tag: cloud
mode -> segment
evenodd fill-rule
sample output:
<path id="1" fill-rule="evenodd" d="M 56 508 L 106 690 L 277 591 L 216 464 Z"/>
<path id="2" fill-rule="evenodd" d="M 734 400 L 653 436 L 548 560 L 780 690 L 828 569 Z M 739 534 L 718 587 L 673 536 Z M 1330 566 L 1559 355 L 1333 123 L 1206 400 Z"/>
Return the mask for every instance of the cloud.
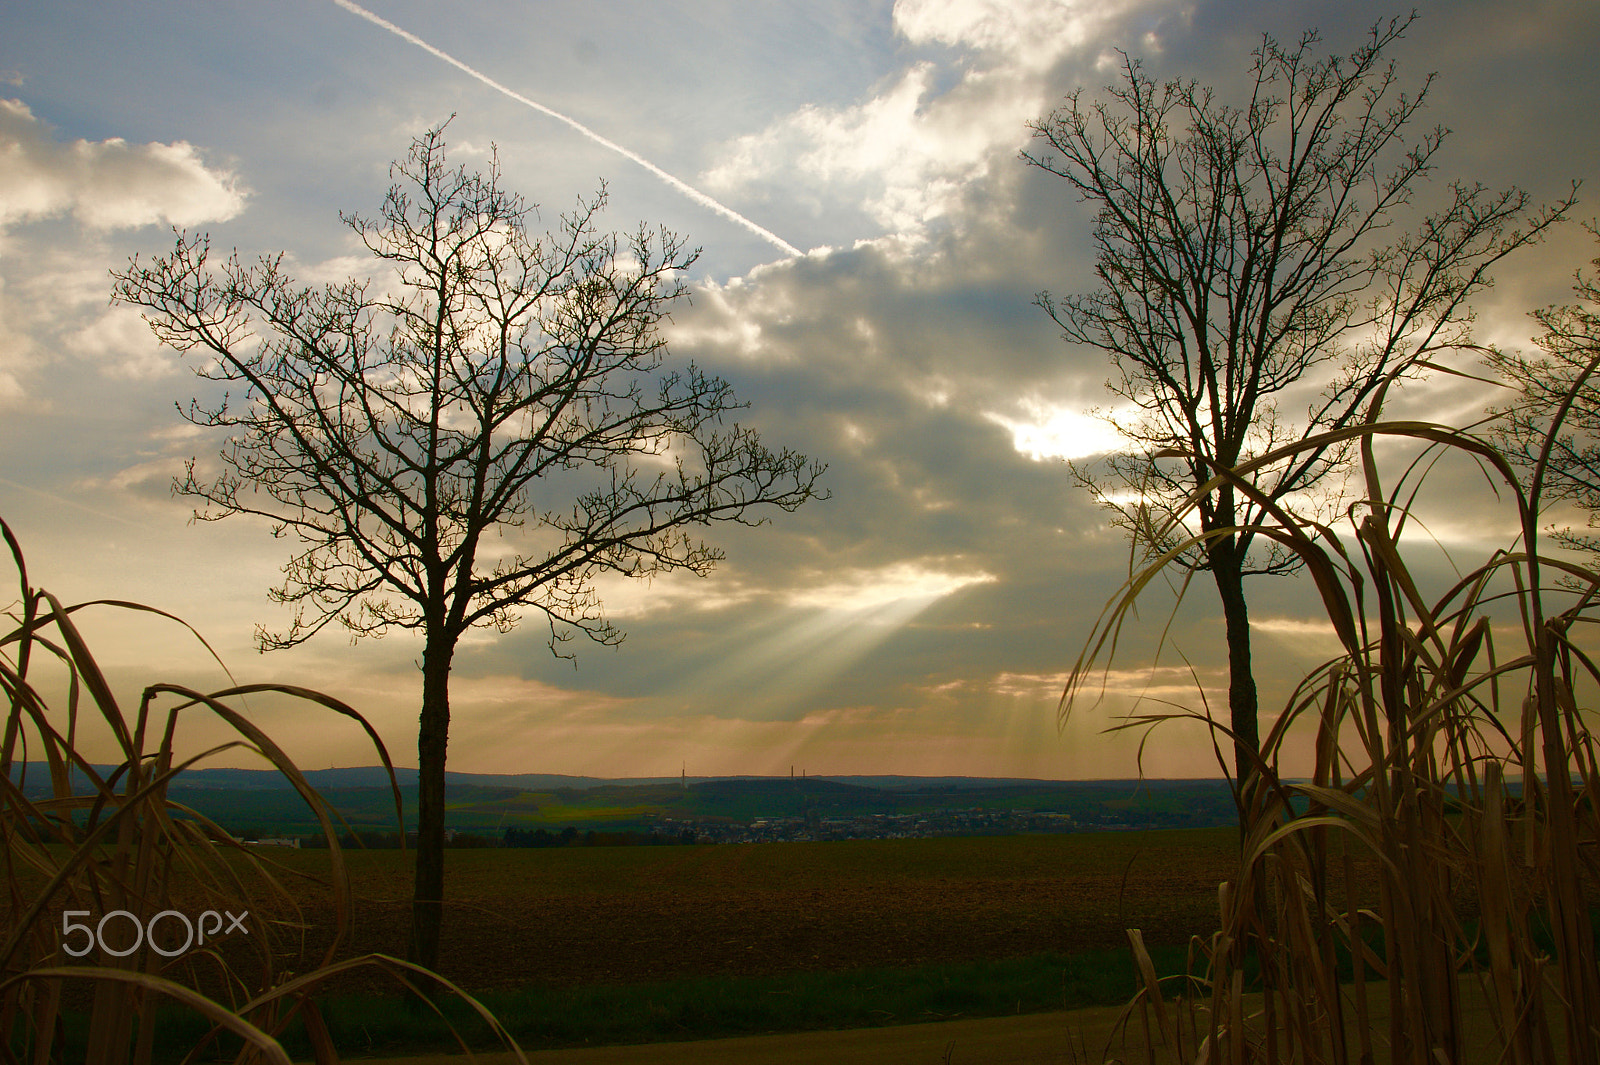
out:
<path id="1" fill-rule="evenodd" d="M 65 339 L 72 351 L 108 368 L 108 372 L 119 377 L 137 379 L 165 377 L 177 373 L 179 364 L 170 351 L 159 344 L 141 315 L 131 308 L 115 306 Z"/>
<path id="2" fill-rule="evenodd" d="M 1132 4 L 1062 1 L 1014 6 L 993 0 L 903 0 L 894 7 L 894 31 L 916 51 L 936 53 L 886 78 L 872 97 L 845 107 L 806 106 L 728 144 L 702 178 L 708 187 L 751 195 L 759 188 L 783 187 L 786 195 L 812 203 L 817 211 L 855 202 L 887 233 L 915 234 L 957 208 L 964 187 L 984 177 L 998 160 L 1007 159 L 1028 139 L 1026 123 L 1040 114 L 1053 94 L 1049 73 L 1062 58 L 1092 45 Z"/>
<path id="3" fill-rule="evenodd" d="M 669 173 L 635 152 L 611 140 L 572 118 L 533 100 L 509 88 L 408 31 L 378 16 L 351 0 L 333 0 L 338 6 L 404 39 L 507 97 L 560 122 L 597 144 L 637 164 L 694 202 L 738 224 L 789 255 L 799 255 L 799 250 L 768 230 Z"/>
<path id="4" fill-rule="evenodd" d="M 893 16 L 896 30 L 913 44 L 938 44 L 976 50 L 998 61 L 1037 71 L 1047 69 L 1062 55 L 1096 40 L 1107 22 L 1132 4 L 1124 2 L 1089 3 L 1078 0 L 1020 4 L 996 0 L 897 0 Z"/>
<path id="5" fill-rule="evenodd" d="M 1019 404 L 1024 417 L 1012 418 L 997 412 L 985 412 L 985 416 L 1011 432 L 1016 450 L 1037 461 L 1053 458 L 1078 459 L 1113 452 L 1124 446 L 1126 441 L 1113 425 L 1074 406 L 1047 403 L 1025 397 Z"/>
<path id="6" fill-rule="evenodd" d="M 242 210 L 247 192 L 233 171 L 208 165 L 199 150 L 186 142 L 131 144 L 121 139 L 57 141 L 49 127 L 18 99 L 0 99 L 0 266 L 0 408 L 51 408 L 50 391 L 69 396 L 75 389 L 63 379 L 46 383 L 41 368 L 59 364 L 63 355 L 82 357 L 124 379 L 159 377 L 171 372 L 171 360 L 161 352 L 138 315 L 125 309 L 106 310 L 107 269 L 123 257 L 111 236 L 117 231 L 155 223 L 186 225 L 231 218 Z"/>
<path id="7" fill-rule="evenodd" d="M 850 572 L 844 579 L 810 586 L 791 595 L 790 600 L 797 605 L 818 607 L 838 612 L 861 612 L 877 610 L 906 603 L 923 606 L 970 585 L 994 582 L 994 576 L 987 573 L 960 574 L 943 572 L 939 569 L 908 562 L 899 562 L 876 570 Z"/>
<path id="8" fill-rule="evenodd" d="M 1374 16 L 1360 5 L 1154 0 L 1107 4 L 915 0 L 888 4 L 677 14 L 646 35 L 597 32 L 641 17 L 629 7 L 585 7 L 583 32 L 605 43 L 602 61 L 544 57 L 562 108 L 590 117 L 684 174 L 698 168 L 776 231 L 835 246 L 755 269 L 768 248 L 710 232 L 693 303 L 676 311 L 671 355 L 726 377 L 751 407 L 739 415 L 772 446 L 791 446 L 827 463 L 831 495 L 755 530 L 718 526 L 706 534 L 728 557 L 710 577 L 605 584 L 599 594 L 629 639 L 617 650 L 573 644 L 577 665 L 552 658 L 542 621 L 464 642 L 457 659 L 452 766 L 477 771 L 702 772 L 982 772 L 1050 776 L 1131 775 L 1139 732 L 1098 735 L 1128 712 L 1227 704 L 1214 592 L 1199 580 L 1174 614 L 1158 584 L 1067 722 L 1054 713 L 1065 678 L 1105 604 L 1127 577 L 1127 545 L 1057 459 L 1109 447 L 1085 412 L 1113 404 L 1105 358 L 1064 344 L 1032 297 L 1093 291 L 1092 214 L 1060 179 L 1017 162 L 1028 123 L 1076 87 L 1099 99 L 1116 47 L 1142 57 L 1154 78 L 1193 77 L 1234 101 L 1262 30 L 1288 41 L 1319 25 L 1331 51 L 1349 51 Z M 183 527 L 184 505 L 164 498 L 173 464 L 212 447 L 172 414 L 173 382 L 130 320 L 105 312 L 105 268 L 152 234 L 115 226 L 237 212 L 243 195 L 237 178 L 190 146 L 72 140 L 13 104 L 0 115 L 0 216 L 12 225 L 0 276 L 0 400 L 34 390 L 34 406 L 0 421 L 54 445 L 15 447 L 18 489 L 0 487 L 39 545 L 37 573 L 62 573 L 79 587 L 170 605 L 247 661 L 251 621 L 281 621 L 263 601 L 287 549 L 248 521 Z M 499 136 L 510 183 L 553 205 L 592 185 L 595 154 L 458 77 L 400 79 L 343 47 L 375 32 L 334 10 L 353 32 L 306 56 L 342 104 L 295 113 L 308 94 L 295 69 L 270 86 L 268 120 L 237 123 L 246 98 L 209 128 L 169 97 L 185 138 L 240 154 L 261 190 L 229 241 L 300 251 L 294 273 L 307 281 L 373 273 L 330 223 L 332 206 L 359 206 L 380 190 L 391 142 L 464 101 L 453 150 L 465 159 Z M 1455 127 L 1427 207 L 1453 178 L 1529 184 L 1541 199 L 1596 171 L 1600 140 L 1580 134 L 1596 82 L 1592 4 L 1550 0 L 1538 15 L 1468 0 L 1444 14 L 1425 14 L 1396 57 L 1406 84 L 1441 68 L 1423 124 Z M 268 676 L 322 676 L 378 719 L 402 762 L 415 726 L 417 643 L 399 633 L 352 650 L 336 637 L 265 661 Z M 1276 706 L 1331 636 L 1310 618 L 1304 583 L 1258 581 L 1250 591 L 1264 706 Z M 1566 297 L 1570 271 L 1594 254 L 1577 227 L 1505 268 L 1479 323 L 1487 340 L 1526 343 L 1525 308 Z M 704 218 L 625 165 L 614 172 L 617 209 L 703 230 Z M 1393 413 L 1467 419 L 1482 405 L 1468 383 L 1432 381 L 1395 394 Z M 1433 532 L 1501 536 L 1493 497 L 1461 475 Z M 1155 776 L 1214 772 L 1210 737 L 1183 725 L 1145 752 Z M 470 56 L 485 71 L 525 59 L 532 39 L 506 33 Z M 1427 588 L 1455 580 L 1440 551 L 1424 544 Z M 83 518 L 88 505 L 148 521 L 150 532 Z M 370 760 L 357 735 L 339 759 Z M 99 129 L 133 129 L 102 110 Z"/>
<path id="9" fill-rule="evenodd" d="M 59 142 L 22 101 L 0 99 L 0 226 L 69 214 L 91 229 L 112 229 L 162 222 L 181 225 L 231 218 L 242 209 L 246 191 L 230 171 L 208 167 L 197 149 L 185 141 L 131 145 L 119 138 L 97 141 Z"/>
<path id="10" fill-rule="evenodd" d="M 1105 603 L 1128 576 L 1125 540 L 1073 483 L 1059 456 L 1090 456 L 1116 443 L 1086 412 L 1113 404 L 1105 356 L 1066 345 L 1032 298 L 1043 287 L 1060 294 L 1092 290 L 1092 216 L 1061 180 L 1015 160 L 1028 121 L 1077 84 L 1091 95 L 1115 74 L 1096 65 L 1118 43 L 1151 59 L 1157 76 L 1187 72 L 1227 89 L 1247 64 L 1252 33 L 1197 59 L 1180 23 L 1152 5 L 1111 13 L 1124 22 L 1084 40 L 1048 36 L 1031 13 L 978 3 L 932 3 L 895 9 L 901 50 L 874 90 L 857 99 L 798 108 L 724 149 L 712 168 L 746 195 L 783 195 L 823 213 L 865 210 L 879 234 L 697 287 L 693 304 L 677 312 L 670 338 L 673 354 L 726 377 L 752 406 L 742 416 L 769 444 L 791 446 L 827 463 L 831 497 L 756 530 L 714 530 L 729 559 L 708 581 L 640 588 L 641 602 L 610 598 L 630 637 L 615 655 L 581 649 L 578 668 L 550 661 L 537 625 L 461 660 L 462 674 L 512 672 L 626 701 L 640 749 L 691 733 L 707 745 L 689 763 L 818 768 L 825 753 L 866 764 L 888 748 L 920 766 L 981 763 L 991 741 L 1014 767 L 1036 752 L 1048 774 L 1109 772 L 1054 735 L 1063 679 Z M 1214 597 L 1200 581 L 1174 616 L 1157 587 L 1119 641 L 1112 670 L 1094 674 L 1066 728 L 1084 730 L 1083 750 L 1108 751 L 1096 732 L 1127 714 L 1226 708 L 1226 681 Z M 1305 608 L 1303 585 L 1264 581 L 1255 586 L 1264 706 L 1294 682 L 1319 634 L 1283 624 Z M 1204 726 L 1182 727 L 1171 738 L 1175 776 L 1215 769 Z M 970 574 L 988 577 L 901 612 L 902 589 Z M 827 607 L 860 596 L 859 618 Z M 1064 17 L 1073 9 L 1058 4 L 1037 17 Z"/>
<path id="11" fill-rule="evenodd" d="M 550 661 L 537 626 L 459 662 L 466 673 L 520 668 L 549 683 L 581 685 L 630 700 L 641 719 L 693 712 L 765 722 L 821 721 L 840 707 L 912 707 L 931 692 L 993 704 L 1003 720 L 1034 714 L 1050 728 L 1059 685 L 1041 685 L 1025 694 L 1011 681 L 960 688 L 968 677 L 1046 677 L 1071 662 L 1082 636 L 1077 614 L 1106 600 L 1124 576 L 1120 551 L 1089 496 L 1074 489 L 1060 462 L 1034 458 L 992 411 L 1050 422 L 1095 388 L 1104 364 L 1065 350 L 1031 297 L 1062 259 L 1055 234 L 1040 234 L 1031 211 L 1038 193 L 1026 168 L 1014 163 L 960 193 L 961 225 L 913 242 L 892 235 L 760 268 L 741 280 L 702 284 L 676 317 L 670 339 L 673 355 L 726 377 L 751 408 L 741 416 L 772 446 L 790 446 L 830 465 L 824 484 L 834 494 L 757 530 L 719 528 L 710 534 L 728 559 L 706 582 L 667 582 L 602 596 L 630 635 L 616 656 L 581 649 L 578 669 Z"/>
<path id="12" fill-rule="evenodd" d="M 28 224 L 13 232 L 4 256 L 0 256 L 0 379 L 9 379 L 11 387 L 0 386 L 0 408 L 28 406 L 47 410 L 59 399 L 74 404 L 82 394 L 82 382 L 75 371 L 65 369 L 70 363 L 96 368 L 122 380 L 157 379 L 173 372 L 176 361 L 160 347 L 139 315 L 125 308 L 107 308 L 107 270 L 116 259 L 110 247 L 99 241 L 63 239 L 60 231 L 67 223 L 59 220 Z"/>

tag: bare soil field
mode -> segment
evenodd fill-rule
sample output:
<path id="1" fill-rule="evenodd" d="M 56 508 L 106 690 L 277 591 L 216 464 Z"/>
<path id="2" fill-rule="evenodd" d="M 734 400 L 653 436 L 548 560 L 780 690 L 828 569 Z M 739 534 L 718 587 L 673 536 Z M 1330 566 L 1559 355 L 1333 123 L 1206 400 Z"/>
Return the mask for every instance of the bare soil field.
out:
<path id="1" fill-rule="evenodd" d="M 1151 944 L 1179 944 L 1216 926 L 1216 886 L 1236 868 L 1236 834 L 1222 830 L 679 847 L 577 848 L 539 850 L 456 850 L 447 852 L 447 903 L 440 971 L 470 990 L 644 981 L 706 975 L 758 976 L 808 970 L 896 967 L 1124 947 L 1126 927 L 1140 927 Z M 353 953 L 380 952 L 404 956 L 412 855 L 396 851 L 358 851 L 347 855 L 357 902 Z M 293 889 L 310 928 L 306 947 L 319 948 L 332 921 L 326 890 L 303 883 Z M 294 870 L 319 874 L 327 869 L 327 852 L 286 851 L 269 855 Z"/>

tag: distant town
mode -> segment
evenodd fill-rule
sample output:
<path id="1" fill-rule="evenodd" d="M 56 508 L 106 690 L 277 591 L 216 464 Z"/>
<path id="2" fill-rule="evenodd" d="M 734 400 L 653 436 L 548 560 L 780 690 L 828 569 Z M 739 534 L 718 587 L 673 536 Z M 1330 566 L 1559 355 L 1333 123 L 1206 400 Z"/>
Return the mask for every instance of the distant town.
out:
<path id="1" fill-rule="evenodd" d="M 448 845 L 459 847 L 535 847 L 724 844 L 926 838 L 944 836 L 1116 831 L 1219 826 L 1237 823 L 1232 796 L 1225 780 L 1152 780 L 1056 781 L 946 777 L 779 777 L 606 779 L 544 775 L 495 776 L 451 773 L 447 783 Z M 260 846 L 327 846 L 323 828 L 281 776 L 268 770 L 190 770 L 169 795 L 234 838 Z M 385 769 L 362 767 L 307 772 L 309 781 L 344 819 L 334 826 L 343 844 L 395 846 L 415 831 L 415 770 L 396 770 L 403 821 L 397 819 L 395 794 Z M 49 773 L 29 768 L 23 783 L 25 792 L 48 787 Z"/>
<path id="2" fill-rule="evenodd" d="M 873 813 L 844 817 L 784 817 L 756 818 L 746 825 L 662 818 L 663 831 L 670 835 L 675 828 L 693 834 L 698 842 L 723 843 L 753 843 L 860 839 L 900 839 L 971 835 L 1003 835 L 1042 832 L 1083 831 L 1085 826 L 1068 813 L 1050 811 L 992 810 L 976 806 L 963 808 L 941 808 L 919 813 Z M 1126 823 L 1104 824 L 1093 827 L 1134 828 Z"/>

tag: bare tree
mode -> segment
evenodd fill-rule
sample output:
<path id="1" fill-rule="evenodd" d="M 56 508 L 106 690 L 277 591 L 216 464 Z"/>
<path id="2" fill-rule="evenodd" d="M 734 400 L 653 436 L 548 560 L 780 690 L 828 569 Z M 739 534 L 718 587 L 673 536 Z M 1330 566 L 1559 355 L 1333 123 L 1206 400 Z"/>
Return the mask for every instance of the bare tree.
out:
<path id="1" fill-rule="evenodd" d="M 1154 84 L 1128 56 L 1105 102 L 1085 103 L 1077 93 L 1033 128 L 1042 147 L 1024 160 L 1062 178 L 1098 211 L 1093 234 L 1099 290 L 1058 300 L 1043 292 L 1038 299 L 1069 341 L 1108 353 L 1119 374 L 1108 386 L 1138 410 L 1131 418 L 1114 419 L 1131 449 L 1075 471 L 1143 548 L 1159 553 L 1196 536 L 1185 562 L 1213 577 L 1224 613 L 1229 661 L 1229 708 L 1238 782 L 1247 780 L 1258 750 L 1257 706 L 1244 578 L 1290 571 L 1295 563 L 1257 533 L 1271 508 L 1337 480 L 1349 455 L 1338 447 L 1304 449 L 1243 485 L 1221 483 L 1204 498 L 1195 530 L 1169 524 L 1180 502 L 1213 479 L 1275 446 L 1352 423 L 1387 382 L 1423 371 L 1431 352 L 1470 345 L 1470 297 L 1489 283 L 1490 266 L 1540 235 L 1573 201 L 1532 213 L 1525 193 L 1454 182 L 1447 203 L 1410 234 L 1395 235 L 1447 134 L 1437 127 L 1407 139 L 1432 79 L 1407 95 L 1384 53 L 1404 33 L 1414 16 L 1381 22 L 1351 55 L 1316 58 L 1314 31 L 1289 50 L 1267 36 L 1253 54 L 1253 88 L 1244 107 L 1228 106 L 1190 80 Z"/>
<path id="2" fill-rule="evenodd" d="M 1572 548 L 1600 555 L 1600 412 L 1600 382 L 1596 378 L 1596 364 L 1600 357 L 1600 258 L 1596 258 L 1592 276 L 1575 275 L 1574 294 L 1580 302 L 1549 307 L 1531 312 L 1542 331 L 1533 339 L 1542 352 L 1534 355 L 1502 350 L 1491 351 L 1487 360 L 1519 393 L 1516 400 L 1501 407 L 1496 443 L 1523 469 L 1539 479 L 1538 502 L 1567 502 L 1586 514 L 1584 530 L 1563 526 L 1553 530 L 1557 542 Z M 1549 436 L 1554 418 L 1562 419 L 1554 436 Z M 1600 238 L 1600 224 L 1590 223 L 1591 230 Z"/>
<path id="3" fill-rule="evenodd" d="M 302 288 L 286 275 L 282 256 L 212 266 L 208 238 L 180 233 L 172 253 L 115 275 L 114 299 L 140 307 L 161 342 L 202 357 L 196 373 L 243 392 L 179 408 L 196 425 L 230 431 L 215 477 L 192 460 L 174 490 L 202 501 L 197 519 L 253 514 L 299 543 L 271 597 L 296 608 L 287 631 L 257 630 L 261 649 L 292 647 L 336 622 L 356 638 L 398 627 L 423 633 L 423 688 L 418 737 L 419 825 L 411 954 L 429 967 L 437 962 L 443 885 L 444 795 L 451 664 L 460 637 L 475 625 L 510 630 L 524 613 L 544 616 L 556 654 L 576 632 L 607 645 L 623 636 L 604 616 L 593 582 L 603 572 L 642 577 L 674 569 L 706 574 L 723 555 L 690 532 L 715 520 L 756 524 L 764 504 L 790 511 L 816 495 L 821 467 L 790 451 L 770 452 L 753 431 L 725 421 L 739 405 L 729 385 L 692 367 L 667 370 L 659 327 L 684 289 L 682 274 L 697 258 L 674 235 L 643 230 L 623 240 L 595 229 L 605 189 L 542 237 L 529 234 L 529 205 L 501 187 L 497 165 L 482 174 L 447 168 L 442 127 L 419 138 L 390 172 L 395 180 L 377 218 L 341 217 L 390 272 L 391 288 L 362 281 Z"/>

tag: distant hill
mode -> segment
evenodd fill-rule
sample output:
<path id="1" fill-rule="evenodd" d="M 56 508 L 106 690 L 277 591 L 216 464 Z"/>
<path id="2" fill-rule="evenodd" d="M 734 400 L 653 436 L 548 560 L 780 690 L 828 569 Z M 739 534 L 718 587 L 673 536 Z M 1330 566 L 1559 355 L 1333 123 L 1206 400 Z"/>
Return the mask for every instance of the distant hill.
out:
<path id="1" fill-rule="evenodd" d="M 446 785 L 466 785 L 519 788 L 588 788 L 612 782 L 601 778 L 553 774 L 486 775 L 446 772 Z M 188 786 L 235 788 L 289 788 L 287 780 L 275 770 L 219 769 L 199 769 L 185 772 L 183 779 Z M 389 779 L 387 771 L 381 766 L 301 770 L 308 782 L 318 789 L 335 788 L 387 787 Z M 415 786 L 419 771 L 409 768 L 396 768 L 394 777 L 403 786 Z"/>
<path id="2" fill-rule="evenodd" d="M 446 784 L 523 788 L 582 788 L 731 781 L 779 781 L 790 777 L 756 776 L 670 776 L 611 778 L 558 774 L 478 774 L 446 771 Z M 287 779 L 274 769 L 215 768 L 186 769 L 181 778 L 188 786 L 234 788 L 292 788 Z M 316 787 L 386 787 L 389 777 L 382 765 L 344 768 L 302 769 L 303 776 Z M 895 776 L 808 777 L 884 788 L 947 783 L 957 786 L 982 786 L 992 783 L 1026 783 L 1030 781 L 960 777 L 930 778 Z M 48 780 L 48 766 L 42 762 L 30 762 L 25 764 L 29 780 Z M 416 785 L 418 770 L 399 766 L 394 773 L 401 785 Z M 116 767 L 96 764 L 93 768 L 104 776 L 110 774 Z"/>
<path id="3" fill-rule="evenodd" d="M 292 790 L 292 786 L 282 774 L 272 769 L 216 768 L 195 768 L 184 771 L 180 778 L 185 787 L 247 790 L 258 789 Z M 456 784 L 521 788 L 587 788 L 618 782 L 607 778 L 553 774 L 490 775 L 446 772 L 447 784 Z M 318 789 L 338 788 L 386 787 L 389 773 L 381 766 L 301 770 L 308 782 Z M 31 784 L 49 781 L 48 766 L 41 762 L 26 763 L 27 780 Z M 415 786 L 419 771 L 409 768 L 396 768 L 394 777 L 402 785 Z M 677 782 L 677 777 L 631 779 L 629 783 Z M 103 776 L 109 775 L 116 767 L 96 764 L 95 770 Z M 74 771 L 80 785 L 86 779 Z"/>
<path id="4" fill-rule="evenodd" d="M 861 775 L 783 776 L 672 776 L 611 778 L 558 774 L 478 774 L 446 771 L 447 785 L 538 790 L 583 789 L 656 785 L 748 783 L 755 787 L 787 785 L 791 781 L 819 781 L 880 790 L 987 790 L 1001 787 L 1122 788 L 1131 791 L 1223 783 L 1209 780 L 1090 780 L 1086 781 L 955 776 Z M 293 789 L 287 779 L 275 769 L 191 768 L 180 776 L 182 786 L 194 788 L 249 789 Z M 387 787 L 389 773 L 381 766 L 302 769 L 303 777 L 317 789 Z M 36 784 L 48 785 L 48 766 L 43 762 L 25 763 L 30 794 Z M 403 786 L 416 786 L 418 770 L 401 767 L 394 770 L 396 781 Z M 104 777 L 116 768 L 109 765 L 93 766 Z M 73 771 L 81 786 L 85 778 Z M 19 779 L 16 766 L 12 778 Z"/>
<path id="5" fill-rule="evenodd" d="M 1232 824 L 1236 815 L 1227 783 L 1219 780 L 1061 781 L 1003 778 L 879 776 L 807 777 L 671 777 L 611 779 L 553 774 L 475 774 L 447 772 L 447 825 L 459 831 L 498 837 L 507 829 L 559 831 L 567 827 L 631 832 L 680 831 L 682 825 L 737 826 L 783 819 L 820 826 L 824 821 L 879 818 L 954 818 L 957 811 L 986 812 L 997 827 L 1047 813 L 1075 830 L 1210 826 Z M 284 777 L 272 770 L 214 768 L 185 771 L 169 788 L 169 797 L 238 834 L 303 835 L 316 832 L 315 820 Z M 384 833 L 396 830 L 394 799 L 382 767 L 307 770 L 305 777 L 353 827 Z M 415 828 L 416 770 L 397 769 L 407 828 Z M 24 791 L 33 798 L 49 794 L 49 775 L 43 763 L 28 764 Z M 96 771 L 108 776 L 112 767 L 97 766 Z"/>

